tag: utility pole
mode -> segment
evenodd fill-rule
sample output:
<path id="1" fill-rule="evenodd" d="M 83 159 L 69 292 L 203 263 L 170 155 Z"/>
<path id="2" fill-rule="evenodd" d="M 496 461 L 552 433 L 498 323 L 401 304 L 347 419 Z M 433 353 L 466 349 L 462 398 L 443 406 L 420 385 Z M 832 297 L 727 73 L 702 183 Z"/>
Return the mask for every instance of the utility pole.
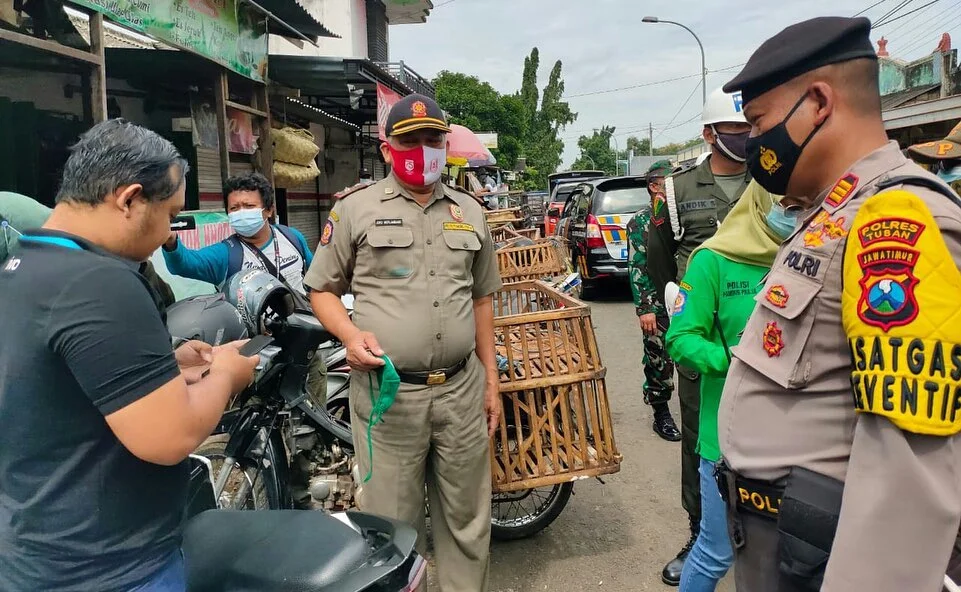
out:
<path id="1" fill-rule="evenodd" d="M 652 123 L 649 123 L 649 156 L 653 156 L 653 128 Z"/>

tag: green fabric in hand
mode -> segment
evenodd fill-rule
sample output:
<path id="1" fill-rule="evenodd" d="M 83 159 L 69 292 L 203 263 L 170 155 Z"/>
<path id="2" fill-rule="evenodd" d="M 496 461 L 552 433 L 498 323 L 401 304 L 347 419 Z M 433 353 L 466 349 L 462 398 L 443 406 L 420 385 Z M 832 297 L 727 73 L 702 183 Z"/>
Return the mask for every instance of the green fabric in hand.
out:
<path id="1" fill-rule="evenodd" d="M 390 358 L 386 354 L 380 357 L 384 361 L 384 365 L 368 374 L 369 382 L 369 391 L 372 405 L 372 409 L 368 419 L 367 434 L 367 440 L 369 456 L 369 470 L 363 481 L 365 483 L 369 481 L 372 475 L 373 463 L 372 428 L 382 421 L 383 416 L 395 401 L 400 385 L 400 378 Z M 376 374 L 379 387 L 379 391 L 375 397 L 373 379 L 374 374 Z"/>

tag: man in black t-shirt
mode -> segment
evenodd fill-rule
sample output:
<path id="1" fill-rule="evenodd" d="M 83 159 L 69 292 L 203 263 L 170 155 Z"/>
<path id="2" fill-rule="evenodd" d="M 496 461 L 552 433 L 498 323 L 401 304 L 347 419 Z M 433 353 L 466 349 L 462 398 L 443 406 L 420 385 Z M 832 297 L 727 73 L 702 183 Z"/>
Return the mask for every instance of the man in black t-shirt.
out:
<path id="1" fill-rule="evenodd" d="M 0 333 L 11 339 L 0 354 L 0 591 L 129 591 L 139 587 L 166 592 L 185 588 L 180 542 L 187 487 L 186 457 L 215 427 L 230 396 L 248 385 L 257 359 L 240 356 L 236 343 L 213 349 L 193 341 L 171 352 L 170 339 L 149 287 L 137 268 L 169 237 L 169 222 L 183 208 L 186 165 L 172 145 L 152 132 L 118 119 L 96 125 L 82 136 L 67 161 L 56 207 L 42 230 L 25 233 L 18 253 L 0 265 Z"/>

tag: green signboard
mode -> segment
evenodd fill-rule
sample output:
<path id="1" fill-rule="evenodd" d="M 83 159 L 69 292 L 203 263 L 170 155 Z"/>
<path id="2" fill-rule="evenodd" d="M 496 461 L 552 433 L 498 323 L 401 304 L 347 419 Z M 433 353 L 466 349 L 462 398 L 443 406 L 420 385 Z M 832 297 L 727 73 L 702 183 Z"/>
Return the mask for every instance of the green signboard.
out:
<path id="1" fill-rule="evenodd" d="M 254 9 L 235 0 L 70 0 L 77 4 L 99 12 L 119 24 L 167 43 L 206 57 L 244 76 L 260 82 L 264 82 L 267 66 L 267 38 L 265 17 Z"/>

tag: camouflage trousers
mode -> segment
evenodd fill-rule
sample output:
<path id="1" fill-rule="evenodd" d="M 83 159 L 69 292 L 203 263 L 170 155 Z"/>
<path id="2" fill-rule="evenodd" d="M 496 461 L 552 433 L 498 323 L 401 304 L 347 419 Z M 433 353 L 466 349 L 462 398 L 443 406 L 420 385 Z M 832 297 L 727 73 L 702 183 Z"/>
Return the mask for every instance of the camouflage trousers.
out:
<path id="1" fill-rule="evenodd" d="M 668 402 L 674 389 L 674 364 L 667 354 L 664 339 L 669 320 L 665 317 L 658 316 L 657 321 L 658 334 L 652 335 L 643 335 L 643 361 L 645 380 L 643 386 L 644 403 L 652 405 Z"/>

